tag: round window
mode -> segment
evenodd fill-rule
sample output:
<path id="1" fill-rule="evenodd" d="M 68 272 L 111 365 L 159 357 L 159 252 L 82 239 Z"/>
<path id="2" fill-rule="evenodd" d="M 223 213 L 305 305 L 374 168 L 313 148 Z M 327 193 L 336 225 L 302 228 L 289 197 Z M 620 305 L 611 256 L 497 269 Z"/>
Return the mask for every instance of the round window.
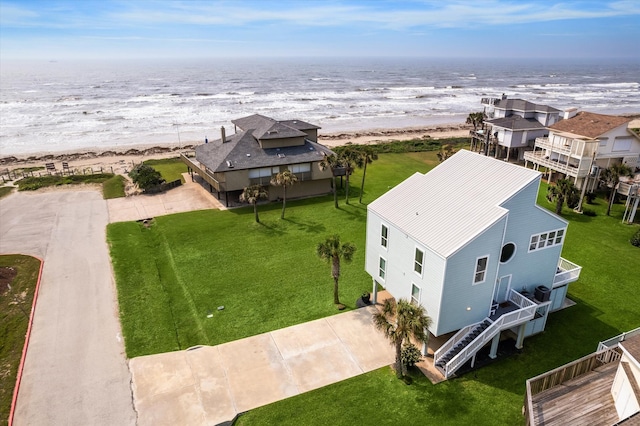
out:
<path id="1" fill-rule="evenodd" d="M 516 248 L 515 244 L 511 243 L 506 243 L 502 248 L 500 260 L 501 264 L 502 263 L 508 262 L 513 256 L 515 253 Z"/>

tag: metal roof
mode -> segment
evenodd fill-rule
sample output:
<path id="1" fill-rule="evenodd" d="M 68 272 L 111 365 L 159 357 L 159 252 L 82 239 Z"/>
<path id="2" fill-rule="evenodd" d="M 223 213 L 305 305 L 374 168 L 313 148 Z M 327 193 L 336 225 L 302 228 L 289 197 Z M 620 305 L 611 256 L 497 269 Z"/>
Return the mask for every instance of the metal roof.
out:
<path id="1" fill-rule="evenodd" d="M 386 221 L 394 225 L 417 241 L 445 258 L 451 255 L 508 213 L 501 205 L 528 185 L 541 179 L 539 172 L 479 154 L 461 150 L 426 174 L 416 173 L 371 203 L 368 208 Z M 531 206 L 535 206 L 535 199 L 530 199 Z"/>

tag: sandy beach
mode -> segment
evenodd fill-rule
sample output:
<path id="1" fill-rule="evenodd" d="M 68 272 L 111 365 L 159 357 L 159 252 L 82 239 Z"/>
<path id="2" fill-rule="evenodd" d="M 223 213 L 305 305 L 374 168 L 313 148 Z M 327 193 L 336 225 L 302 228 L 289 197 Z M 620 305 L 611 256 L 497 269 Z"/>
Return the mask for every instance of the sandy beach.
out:
<path id="1" fill-rule="evenodd" d="M 57 170 L 62 170 L 62 162 L 68 163 L 70 169 L 77 170 L 92 169 L 97 170 L 101 168 L 106 172 L 113 172 L 119 174 L 127 173 L 134 165 L 146 160 L 176 157 L 180 151 L 193 149 L 199 142 L 186 142 L 180 145 L 174 144 L 143 145 L 129 148 L 125 151 L 120 151 L 108 149 L 103 151 L 74 151 L 62 153 L 49 153 L 33 154 L 22 156 L 7 156 L 0 158 L 0 172 L 30 167 L 43 167 L 47 163 L 54 163 Z M 376 129 L 352 132 L 320 133 L 318 137 L 319 143 L 331 147 L 343 145 L 350 142 L 356 144 L 370 144 L 427 137 L 437 139 L 468 136 L 471 126 L 461 123 L 452 123 L 426 127 L 415 127 L 395 129 Z"/>
<path id="2" fill-rule="evenodd" d="M 149 159 L 156 159 L 176 157 L 180 151 L 193 149 L 199 142 L 186 142 L 182 144 L 144 145 L 129 148 L 125 151 L 118 151 L 114 150 L 32 154 L 27 156 L 8 156 L 0 158 L 0 172 L 30 167 L 43 167 L 47 163 L 54 163 L 57 170 L 62 170 L 62 162 L 67 162 L 70 169 L 80 171 L 88 169 L 99 170 L 121 174 L 126 174 L 135 165 Z M 467 137 L 472 126 L 462 123 L 450 123 L 435 126 L 392 129 L 376 129 L 350 132 L 320 133 L 318 137 L 320 143 L 330 147 L 340 146 L 350 142 L 354 144 L 371 144 L 403 140 L 428 138 L 439 139 L 458 137 Z M 629 124 L 629 128 L 640 128 L 640 119 L 636 114 Z"/>

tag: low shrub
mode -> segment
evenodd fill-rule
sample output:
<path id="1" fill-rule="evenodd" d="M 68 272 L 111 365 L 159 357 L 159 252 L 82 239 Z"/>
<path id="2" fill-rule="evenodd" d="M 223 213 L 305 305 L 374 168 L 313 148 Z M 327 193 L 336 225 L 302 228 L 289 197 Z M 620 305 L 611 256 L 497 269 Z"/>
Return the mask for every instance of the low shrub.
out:
<path id="1" fill-rule="evenodd" d="M 640 247 L 640 229 L 638 229 L 632 237 L 630 241 L 633 246 Z"/>
<path id="2" fill-rule="evenodd" d="M 594 217 L 597 215 L 595 211 L 590 209 L 583 209 L 583 213 L 585 216 Z"/>

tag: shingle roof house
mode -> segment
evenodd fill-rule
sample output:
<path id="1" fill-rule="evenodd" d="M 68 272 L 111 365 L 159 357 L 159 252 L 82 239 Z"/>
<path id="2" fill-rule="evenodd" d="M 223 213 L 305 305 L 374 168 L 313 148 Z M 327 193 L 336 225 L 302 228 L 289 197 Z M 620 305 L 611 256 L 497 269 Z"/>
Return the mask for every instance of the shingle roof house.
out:
<path id="1" fill-rule="evenodd" d="M 574 109 L 566 112 L 566 118 L 548 127 L 549 136 L 536 138 L 533 151 L 525 153 L 524 158 L 527 163 L 531 162 L 537 170 L 541 165 L 550 170 L 550 174 L 556 172 L 573 179 L 576 186 L 581 189 L 585 186 L 588 191 L 593 191 L 598 185 L 600 171 L 609 167 L 614 164 L 625 163 L 633 169 L 640 166 L 640 139 L 628 129 L 628 123 L 632 120 L 627 117 L 615 116 L 586 112 L 578 112 Z"/>
<path id="2" fill-rule="evenodd" d="M 182 157 L 191 172 L 196 171 L 209 185 L 211 191 L 215 190 L 220 198 L 222 194 L 227 205 L 237 202 L 239 195 L 245 187 L 256 184 L 268 187 L 269 199 L 274 200 L 282 196 L 282 188 L 269 186 L 271 178 L 285 169 L 291 170 L 298 178 L 298 182 L 287 190 L 288 197 L 292 198 L 325 194 L 331 192 L 331 171 L 321 171 L 318 164 L 325 156 L 333 153 L 329 148 L 317 143 L 317 134 L 318 126 L 298 120 L 279 121 L 257 114 L 231 121 L 237 131 L 228 137 L 223 129 L 221 138 L 195 147 L 195 159 Z"/>
<path id="3" fill-rule="evenodd" d="M 375 299 L 377 285 L 382 285 L 396 298 L 403 298 L 424 306 L 432 320 L 430 332 L 437 337 L 460 330 L 435 354 L 434 361 L 447 378 L 487 344 L 492 341 L 491 357 L 495 355 L 501 332 L 511 330 L 517 335 L 516 346 L 521 348 L 524 337 L 543 331 L 548 313 L 563 306 L 568 284 L 578 279 L 580 267 L 560 257 L 567 228 L 565 220 L 536 205 L 541 173 L 523 167 L 467 151 L 461 150 L 426 174 L 416 173 L 368 205 L 365 270 L 373 277 Z"/>
<path id="4" fill-rule="evenodd" d="M 561 111 L 550 106 L 538 104 L 521 99 L 508 99 L 504 94 L 502 98 L 483 98 L 481 103 L 485 105 L 484 112 L 488 119 L 483 122 L 488 129 L 476 134 L 472 132 L 474 139 L 481 144 L 485 142 L 488 136 L 489 142 L 494 144 L 494 150 L 493 155 L 497 158 L 512 158 L 521 159 L 526 148 L 532 147 L 534 138 L 548 134 L 546 127 L 555 123 L 561 119 L 560 115 Z"/>

